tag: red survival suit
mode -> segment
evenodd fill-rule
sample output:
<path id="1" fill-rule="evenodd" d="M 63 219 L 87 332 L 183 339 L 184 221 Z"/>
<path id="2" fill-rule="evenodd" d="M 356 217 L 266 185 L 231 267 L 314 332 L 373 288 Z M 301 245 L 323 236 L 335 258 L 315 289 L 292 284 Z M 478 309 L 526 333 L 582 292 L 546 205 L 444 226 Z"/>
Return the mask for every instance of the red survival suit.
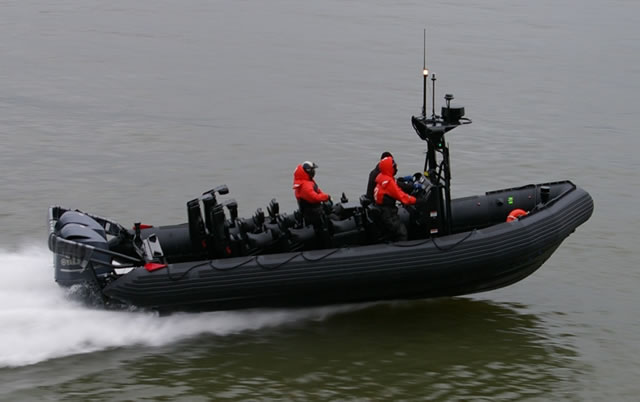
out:
<path id="1" fill-rule="evenodd" d="M 374 200 L 377 205 L 395 205 L 395 199 L 406 205 L 412 205 L 416 203 L 416 198 L 407 194 L 398 186 L 394 177 L 394 160 L 390 157 L 386 157 L 380 161 L 378 165 L 380 173 L 376 178 L 376 187 L 374 191 Z"/>
<path id="2" fill-rule="evenodd" d="M 403 241 L 408 239 L 407 229 L 400 220 L 395 202 L 396 200 L 406 205 L 412 205 L 416 203 L 416 198 L 407 194 L 398 186 L 394 177 L 395 173 L 395 164 L 392 157 L 386 157 L 378 163 L 380 173 L 376 178 L 376 186 L 374 192 L 374 198 L 375 202 L 380 208 L 382 212 L 381 220 L 385 228 L 390 234 L 393 241 Z"/>
<path id="3" fill-rule="evenodd" d="M 321 203 L 330 199 L 329 195 L 323 192 L 308 173 L 304 169 L 301 163 L 294 171 L 293 189 L 305 222 L 305 224 L 317 224 L 321 222 L 322 216 L 322 208 Z"/>

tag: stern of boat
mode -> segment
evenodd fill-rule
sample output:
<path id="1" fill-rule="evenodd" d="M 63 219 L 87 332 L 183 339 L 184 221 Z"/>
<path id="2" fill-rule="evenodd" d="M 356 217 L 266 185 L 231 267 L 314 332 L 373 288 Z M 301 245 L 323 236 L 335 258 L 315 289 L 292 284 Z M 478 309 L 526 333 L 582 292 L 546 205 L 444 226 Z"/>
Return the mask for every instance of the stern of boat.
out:
<path id="1" fill-rule="evenodd" d="M 54 256 L 53 264 L 55 281 L 60 285 L 68 287 L 74 285 L 95 283 L 101 288 L 108 279 L 116 274 L 116 270 L 139 265 L 140 259 L 112 251 L 110 246 L 119 242 L 122 238 L 127 236 L 126 230 L 115 222 L 79 211 L 56 206 L 51 206 L 48 213 L 49 229 L 48 245 Z"/>

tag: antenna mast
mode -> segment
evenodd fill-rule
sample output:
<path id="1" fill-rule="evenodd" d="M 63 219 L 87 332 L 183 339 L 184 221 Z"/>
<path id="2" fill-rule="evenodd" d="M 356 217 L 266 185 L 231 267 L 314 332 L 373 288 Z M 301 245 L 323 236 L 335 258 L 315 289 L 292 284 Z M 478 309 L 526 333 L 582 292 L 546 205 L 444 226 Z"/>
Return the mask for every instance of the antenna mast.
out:
<path id="1" fill-rule="evenodd" d="M 429 75 L 426 63 L 426 27 L 423 38 L 424 42 L 423 57 L 423 104 L 421 116 L 411 116 L 412 125 L 419 137 L 427 143 L 427 149 L 425 158 L 424 171 L 432 186 L 425 211 L 429 212 L 428 219 L 429 236 L 435 236 L 452 233 L 452 216 L 450 187 L 451 181 L 449 149 L 445 139 L 445 134 L 458 126 L 470 124 L 471 120 L 465 117 L 464 107 L 451 105 L 450 101 L 454 98 L 450 93 L 445 96 L 446 106 L 442 108 L 442 117 L 435 114 L 435 84 L 436 78 L 435 74 L 431 72 L 432 90 L 432 109 L 430 118 L 426 116 L 427 98 L 427 82 Z"/>
<path id="2" fill-rule="evenodd" d="M 423 100 L 422 117 L 426 118 L 426 112 L 427 92 L 427 83 L 428 71 L 426 67 L 426 28 L 424 29 L 423 46 Z"/>

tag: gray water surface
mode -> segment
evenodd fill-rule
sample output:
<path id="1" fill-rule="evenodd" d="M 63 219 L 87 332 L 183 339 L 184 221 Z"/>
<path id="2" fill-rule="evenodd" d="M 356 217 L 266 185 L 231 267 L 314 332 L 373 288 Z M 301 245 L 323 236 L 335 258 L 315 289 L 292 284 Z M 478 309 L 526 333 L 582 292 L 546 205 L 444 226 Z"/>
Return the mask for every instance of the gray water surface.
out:
<path id="1" fill-rule="evenodd" d="M 329 1 L 308 3 L 292 1 L 73 1 L 0 1 L 0 298 L 0 400 L 220 400 L 224 399 L 355 400 L 637 400 L 640 359 L 638 240 L 639 137 L 635 130 L 640 82 L 640 3 L 623 0 L 436 2 Z M 291 188 L 293 168 L 308 158 L 319 164 L 317 179 L 323 190 L 338 198 L 343 191 L 354 201 L 364 191 L 367 174 L 383 150 L 393 151 L 403 175 L 422 170 L 424 145 L 411 129 L 409 118 L 422 108 L 422 31 L 427 27 L 427 65 L 437 76 L 437 105 L 450 92 L 474 122 L 447 135 L 451 149 L 454 198 L 531 183 L 569 179 L 590 192 L 597 206 L 592 219 L 570 236 L 539 272 L 511 287 L 464 298 L 291 310 L 258 310 L 158 317 L 147 313 L 98 311 L 74 304 L 52 280 L 51 256 L 46 247 L 46 211 L 49 205 L 59 204 L 114 218 L 126 226 L 136 221 L 159 225 L 186 221 L 186 201 L 219 184 L 227 183 L 244 217 L 276 197 L 285 212 L 296 208 Z"/>

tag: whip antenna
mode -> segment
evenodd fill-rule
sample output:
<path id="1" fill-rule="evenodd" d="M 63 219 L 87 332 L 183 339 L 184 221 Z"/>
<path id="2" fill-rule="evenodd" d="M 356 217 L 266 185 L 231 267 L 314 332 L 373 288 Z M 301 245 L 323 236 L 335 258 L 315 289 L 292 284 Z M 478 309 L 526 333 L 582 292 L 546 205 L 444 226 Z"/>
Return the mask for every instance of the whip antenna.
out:
<path id="1" fill-rule="evenodd" d="M 425 27 L 423 38 L 423 101 L 422 116 L 426 118 L 426 112 L 427 92 L 427 83 L 428 71 L 426 67 L 426 29 Z"/>

